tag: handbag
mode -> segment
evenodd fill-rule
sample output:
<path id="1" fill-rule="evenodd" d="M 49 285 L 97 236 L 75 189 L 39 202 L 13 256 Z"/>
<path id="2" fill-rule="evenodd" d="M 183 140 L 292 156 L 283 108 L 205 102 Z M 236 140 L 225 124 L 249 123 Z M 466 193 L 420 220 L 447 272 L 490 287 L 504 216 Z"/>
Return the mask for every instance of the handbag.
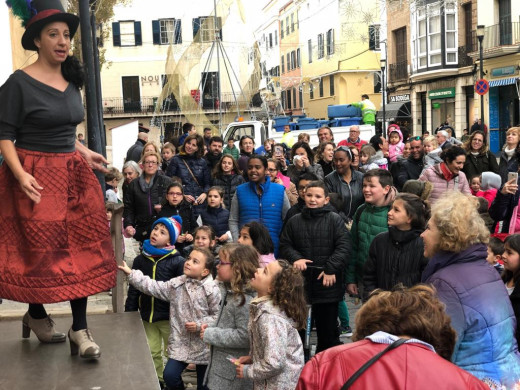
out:
<path id="1" fill-rule="evenodd" d="M 352 384 L 372 365 L 378 360 L 386 353 L 393 349 L 398 347 L 407 341 L 407 339 L 400 338 L 389 345 L 383 350 L 374 356 L 369 360 L 354 373 L 347 381 L 342 387 L 341 390 L 349 389 Z"/>
<path id="2" fill-rule="evenodd" d="M 197 179 L 193 173 L 189 166 L 184 159 L 182 160 L 189 172 L 192 177 L 196 183 L 200 188 L 202 188 L 199 183 Z"/>

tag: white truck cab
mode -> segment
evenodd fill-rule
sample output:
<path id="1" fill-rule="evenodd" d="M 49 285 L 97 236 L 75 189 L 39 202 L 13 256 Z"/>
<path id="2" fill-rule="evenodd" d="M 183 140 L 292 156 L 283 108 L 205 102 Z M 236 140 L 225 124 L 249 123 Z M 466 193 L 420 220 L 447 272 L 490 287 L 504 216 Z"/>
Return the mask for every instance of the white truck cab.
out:
<path id="1" fill-rule="evenodd" d="M 249 135 L 255 140 L 255 148 L 260 147 L 267 138 L 273 138 L 275 142 L 279 143 L 284 133 L 275 131 L 272 125 L 272 120 L 269 120 L 267 126 L 262 121 L 251 121 L 233 122 L 229 124 L 222 134 L 225 144 L 230 137 L 238 141 L 243 135 Z M 296 140 L 301 133 L 306 133 L 310 135 L 310 146 L 313 147 L 319 144 L 317 133 L 319 129 L 311 129 L 307 130 L 294 130 L 290 132 Z M 343 126 L 341 127 L 330 127 L 333 133 L 336 144 L 341 141 L 348 138 L 350 126 Z M 375 127 L 371 125 L 359 125 L 360 131 L 360 138 L 368 142 L 372 136 L 375 135 Z"/>

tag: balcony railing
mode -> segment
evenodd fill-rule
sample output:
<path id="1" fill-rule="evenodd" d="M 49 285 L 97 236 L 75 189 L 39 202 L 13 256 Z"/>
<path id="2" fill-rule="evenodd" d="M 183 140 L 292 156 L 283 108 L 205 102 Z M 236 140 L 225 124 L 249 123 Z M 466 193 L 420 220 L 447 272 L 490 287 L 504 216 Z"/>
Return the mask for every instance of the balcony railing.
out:
<path id="1" fill-rule="evenodd" d="M 520 44 L 520 22 L 512 22 L 510 23 L 501 23 L 486 27 L 484 32 L 483 47 L 484 50 L 502 46 Z M 476 32 L 473 32 L 473 38 L 474 42 L 479 42 L 476 36 Z M 478 51 L 478 45 L 474 45 L 474 50 Z"/>
<path id="2" fill-rule="evenodd" d="M 405 60 L 404 62 L 401 62 L 389 65 L 389 82 L 397 81 L 400 80 L 404 80 L 408 78 L 408 64 Z"/>
<path id="3" fill-rule="evenodd" d="M 125 99 L 120 97 L 108 98 L 103 98 L 103 115 L 124 115 L 128 114 L 141 115 L 152 115 L 157 110 L 162 113 L 181 113 L 181 106 L 172 95 L 162 101 L 161 106 L 156 108 L 158 101 L 158 97 L 141 97 L 140 100 Z M 250 103 L 245 101 L 242 97 L 235 102 L 233 93 L 223 93 L 222 98 L 223 102 L 220 104 L 219 99 L 212 97 L 205 97 L 201 101 L 190 96 L 182 96 L 183 102 L 182 107 L 188 107 L 187 110 L 196 110 L 201 109 L 209 111 L 214 111 L 222 109 L 223 112 L 237 110 L 237 101 L 239 110 L 243 111 L 251 108 Z"/>

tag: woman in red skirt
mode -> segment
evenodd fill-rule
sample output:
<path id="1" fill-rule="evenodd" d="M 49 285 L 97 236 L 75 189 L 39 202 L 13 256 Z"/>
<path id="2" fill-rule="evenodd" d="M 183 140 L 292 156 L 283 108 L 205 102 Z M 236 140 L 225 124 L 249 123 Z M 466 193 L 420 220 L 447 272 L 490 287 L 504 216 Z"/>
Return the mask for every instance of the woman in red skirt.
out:
<path id="1" fill-rule="evenodd" d="M 0 168 L 0 297 L 29 303 L 29 309 L 23 319 L 23 337 L 29 337 L 31 329 L 41 342 L 54 343 L 65 341 L 66 335 L 55 331 L 52 321 L 45 311 L 43 304 L 70 300 L 73 322 L 68 334 L 72 354 L 79 353 L 82 358 L 99 358 L 100 350 L 87 327 L 86 314 L 87 296 L 110 289 L 115 284 L 116 266 L 106 219 L 102 191 L 92 169 L 104 170 L 105 159 L 76 141 L 76 127 L 83 119 L 84 113 L 79 89 L 83 84 L 83 75 L 80 63 L 69 54 L 71 39 L 80 23 L 77 16 L 65 13 L 59 0 L 32 0 L 29 19 L 24 22 L 26 30 L 22 38 L 22 46 L 27 50 L 38 51 L 37 61 L 22 70 L 15 71 L 0 89 L 0 145 L 5 161 Z"/>

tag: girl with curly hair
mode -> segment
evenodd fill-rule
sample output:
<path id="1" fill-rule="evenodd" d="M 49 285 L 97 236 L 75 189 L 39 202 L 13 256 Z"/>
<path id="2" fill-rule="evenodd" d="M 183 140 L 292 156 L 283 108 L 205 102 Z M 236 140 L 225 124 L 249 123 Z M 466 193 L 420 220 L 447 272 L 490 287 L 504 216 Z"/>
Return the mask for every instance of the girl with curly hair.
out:
<path id="1" fill-rule="evenodd" d="M 265 268 L 258 268 L 251 281 L 251 286 L 258 292 L 258 297 L 252 300 L 250 306 L 249 330 L 250 342 L 250 355 L 240 357 L 235 363 L 238 378 L 253 379 L 254 387 L 269 390 L 295 388 L 304 363 L 303 346 L 297 330 L 305 328 L 306 312 L 306 306 L 303 287 L 303 278 L 300 271 L 294 268 L 286 260 L 279 260 L 268 264 Z"/>
<path id="2" fill-rule="evenodd" d="M 221 302 L 217 321 L 213 324 L 202 324 L 200 335 L 204 343 L 210 345 L 210 361 L 204 383 L 209 389 L 220 389 L 235 390 L 252 388 L 252 380 L 237 380 L 235 374 L 235 365 L 227 359 L 228 356 L 237 357 L 247 354 L 249 350 L 249 339 L 247 329 L 249 317 L 249 304 L 256 294 L 250 285 L 250 281 L 259 266 L 257 254 L 253 247 L 237 244 L 226 244 L 219 252 L 220 260 L 217 265 L 218 280 L 222 282 L 220 286 L 221 296 Z"/>
<path id="3" fill-rule="evenodd" d="M 432 284 L 437 290 L 439 299 L 446 304 L 446 311 L 451 318 L 453 327 L 457 333 L 457 340 L 452 357 L 452 362 L 480 379 L 485 379 L 505 388 L 512 388 L 520 379 L 520 357 L 515 340 L 516 320 L 505 286 L 496 271 L 486 262 L 489 232 L 478 212 L 476 198 L 453 191 L 446 194 L 433 205 L 430 219 L 425 230 L 421 235 L 424 242 L 424 256 L 431 258 L 422 275 L 422 282 Z"/>

